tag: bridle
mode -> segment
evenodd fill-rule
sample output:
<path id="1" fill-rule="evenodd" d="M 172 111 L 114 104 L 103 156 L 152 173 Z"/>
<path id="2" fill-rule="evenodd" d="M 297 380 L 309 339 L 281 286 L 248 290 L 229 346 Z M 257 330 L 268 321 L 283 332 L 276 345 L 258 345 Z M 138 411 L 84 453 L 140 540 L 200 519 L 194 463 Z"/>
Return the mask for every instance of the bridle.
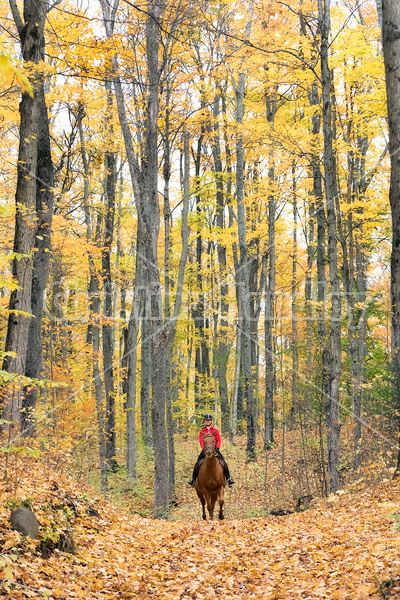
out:
<path id="1" fill-rule="evenodd" d="M 213 434 L 204 434 L 203 437 L 204 446 L 203 447 L 204 453 L 207 457 L 211 458 L 212 456 L 216 456 L 215 437 Z M 206 440 L 207 438 L 211 438 L 213 439 L 212 454 L 207 454 L 206 450 L 208 450 L 212 447 L 209 446 L 205 447 Z"/>

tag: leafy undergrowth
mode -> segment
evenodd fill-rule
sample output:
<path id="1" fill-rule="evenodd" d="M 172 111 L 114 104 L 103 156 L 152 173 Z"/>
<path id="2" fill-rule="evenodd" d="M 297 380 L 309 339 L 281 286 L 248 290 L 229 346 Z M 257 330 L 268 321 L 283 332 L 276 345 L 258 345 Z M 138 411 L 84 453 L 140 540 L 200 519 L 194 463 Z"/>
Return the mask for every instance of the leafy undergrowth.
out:
<path id="1" fill-rule="evenodd" d="M 369 489 L 354 485 L 327 500 L 314 501 L 309 510 L 280 517 L 227 520 L 223 522 L 162 522 L 131 515 L 102 499 L 89 487 L 80 487 L 65 475 L 53 471 L 40 460 L 22 456 L 14 458 L 0 487 L 0 558 L 2 586 L 0 596 L 16 600 L 28 598 L 103 599 L 132 598 L 165 600 L 241 599 L 334 599 L 399 598 L 400 558 L 400 534 L 394 517 L 400 513 L 400 481 L 387 481 Z M 25 539 L 9 528 L 10 510 L 21 504 L 32 507 L 41 525 L 40 538 L 34 541 Z M 66 532 L 73 538 L 75 554 L 67 553 L 57 548 L 57 541 Z M 193 518 L 199 514 L 197 504 L 193 496 Z M 43 545 L 49 550 L 43 558 Z"/>
<path id="2" fill-rule="evenodd" d="M 257 462 L 246 462 L 246 435 L 238 436 L 235 445 L 230 444 L 228 436 L 224 436 L 222 449 L 236 483 L 227 493 L 226 516 L 230 519 L 243 519 L 267 516 L 271 510 L 294 511 L 303 498 L 318 498 L 324 495 L 324 482 L 327 478 L 326 468 L 323 474 L 320 462 L 320 452 L 315 432 L 308 437 L 309 449 L 304 460 L 304 449 L 298 431 L 286 431 L 284 451 L 282 447 L 282 434 L 279 429 L 275 434 L 276 444 L 267 454 L 263 448 L 261 436 L 257 439 Z M 390 445 L 365 432 L 363 440 L 365 449 L 363 453 L 362 471 L 356 474 L 352 467 L 352 442 L 353 428 L 343 425 L 341 429 L 341 480 L 343 485 L 351 484 L 362 476 L 364 485 L 375 485 L 393 473 L 393 449 Z M 125 467 L 109 475 L 109 494 L 112 501 L 130 514 L 151 518 L 153 514 L 153 457 L 139 445 L 136 479 L 133 484 L 127 482 Z M 175 440 L 176 498 L 170 513 L 170 519 L 178 521 L 200 519 L 201 510 L 194 491 L 187 484 L 199 451 L 197 432 L 187 436 L 177 435 Z M 92 468 L 91 472 L 72 470 L 82 481 L 100 489 L 100 476 L 95 453 L 90 461 Z M 124 465 L 125 455 L 121 452 L 118 461 L 120 465 Z M 54 452 L 51 456 L 51 461 L 54 465 Z M 70 460 L 67 468 L 71 468 Z"/>

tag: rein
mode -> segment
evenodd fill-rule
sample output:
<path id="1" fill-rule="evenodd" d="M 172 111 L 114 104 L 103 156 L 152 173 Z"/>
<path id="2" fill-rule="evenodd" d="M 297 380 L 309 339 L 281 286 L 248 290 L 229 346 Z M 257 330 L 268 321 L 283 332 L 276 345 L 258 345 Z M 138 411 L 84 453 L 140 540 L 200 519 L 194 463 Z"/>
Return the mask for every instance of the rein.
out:
<path id="1" fill-rule="evenodd" d="M 205 451 L 206 441 L 208 439 L 212 438 L 214 443 L 213 446 L 213 456 L 217 456 L 216 448 L 215 443 L 215 437 L 213 434 L 209 433 L 205 434 L 203 434 L 203 450 L 205 455 L 207 456 Z M 210 447 L 209 445 L 207 449 L 211 448 Z M 212 456 L 208 457 L 211 458 L 211 457 Z"/>

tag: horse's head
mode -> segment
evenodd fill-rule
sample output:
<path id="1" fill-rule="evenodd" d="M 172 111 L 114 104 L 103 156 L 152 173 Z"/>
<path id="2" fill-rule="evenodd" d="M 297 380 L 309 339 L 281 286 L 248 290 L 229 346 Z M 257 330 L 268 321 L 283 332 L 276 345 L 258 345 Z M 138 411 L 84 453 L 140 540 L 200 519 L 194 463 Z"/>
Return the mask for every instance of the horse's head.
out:
<path id="1" fill-rule="evenodd" d="M 215 453 L 215 435 L 213 434 L 208 433 L 203 435 L 203 449 L 206 456 L 206 457 L 210 457 L 214 455 Z"/>

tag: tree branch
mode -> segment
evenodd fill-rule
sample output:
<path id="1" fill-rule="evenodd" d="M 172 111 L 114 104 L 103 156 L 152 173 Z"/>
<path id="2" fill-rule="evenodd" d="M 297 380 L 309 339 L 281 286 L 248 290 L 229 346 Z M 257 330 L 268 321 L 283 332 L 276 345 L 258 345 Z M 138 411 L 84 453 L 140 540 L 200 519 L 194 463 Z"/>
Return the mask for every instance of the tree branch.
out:
<path id="1" fill-rule="evenodd" d="M 14 21 L 19 35 L 21 35 L 22 30 L 24 26 L 18 7 L 16 3 L 16 0 L 9 0 L 9 2 Z"/>

